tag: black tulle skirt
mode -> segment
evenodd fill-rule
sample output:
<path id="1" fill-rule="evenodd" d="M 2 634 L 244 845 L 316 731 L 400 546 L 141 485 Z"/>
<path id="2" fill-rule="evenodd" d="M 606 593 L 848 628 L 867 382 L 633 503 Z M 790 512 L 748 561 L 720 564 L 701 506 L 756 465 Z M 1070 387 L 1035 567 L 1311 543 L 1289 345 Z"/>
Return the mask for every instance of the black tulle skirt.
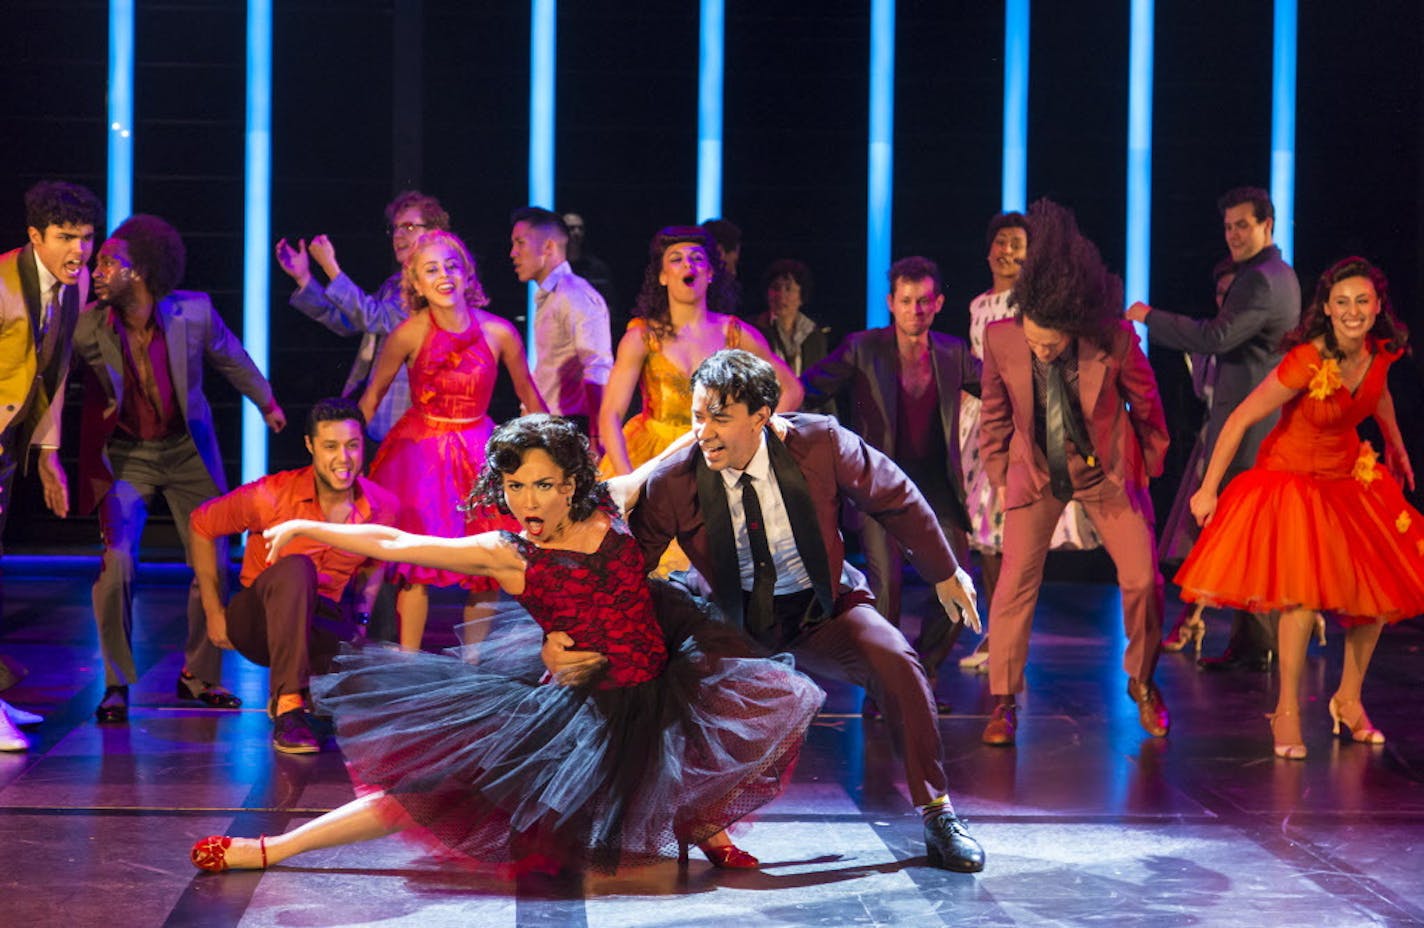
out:
<path id="1" fill-rule="evenodd" d="M 417 835 L 476 862 L 506 862 L 537 852 L 568 865 L 586 865 L 605 871 L 673 856 L 679 843 L 702 841 L 775 798 L 788 782 L 807 729 L 825 696 L 816 684 L 792 667 L 789 656 L 761 657 L 742 634 L 710 618 L 705 605 L 671 583 L 655 582 L 657 613 L 669 647 L 669 663 L 661 676 L 637 686 L 612 689 L 546 684 L 539 652 L 543 633 L 522 608 L 510 602 L 495 618 L 485 641 L 441 654 L 403 652 L 379 646 L 347 651 L 337 657 L 333 673 L 313 679 L 311 688 L 318 710 L 333 716 L 342 750 L 359 789 L 381 789 L 399 803 L 417 827 Z"/>

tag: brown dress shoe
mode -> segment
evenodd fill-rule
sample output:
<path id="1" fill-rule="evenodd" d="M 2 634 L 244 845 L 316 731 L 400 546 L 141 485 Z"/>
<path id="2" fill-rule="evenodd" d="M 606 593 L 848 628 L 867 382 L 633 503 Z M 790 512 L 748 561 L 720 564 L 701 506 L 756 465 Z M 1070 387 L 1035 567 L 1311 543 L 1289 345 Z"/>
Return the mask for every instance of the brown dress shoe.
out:
<path id="1" fill-rule="evenodd" d="M 1017 722 L 1015 705 L 1002 703 L 995 706 L 993 713 L 982 734 L 981 739 L 985 744 L 997 746 L 1012 746 L 1015 742 L 1015 737 Z"/>
<path id="2" fill-rule="evenodd" d="M 1154 737 L 1164 737 L 1170 729 L 1170 715 L 1160 692 L 1152 682 L 1143 683 L 1130 679 L 1127 690 L 1129 696 L 1137 705 L 1140 723 L 1144 730 Z"/>

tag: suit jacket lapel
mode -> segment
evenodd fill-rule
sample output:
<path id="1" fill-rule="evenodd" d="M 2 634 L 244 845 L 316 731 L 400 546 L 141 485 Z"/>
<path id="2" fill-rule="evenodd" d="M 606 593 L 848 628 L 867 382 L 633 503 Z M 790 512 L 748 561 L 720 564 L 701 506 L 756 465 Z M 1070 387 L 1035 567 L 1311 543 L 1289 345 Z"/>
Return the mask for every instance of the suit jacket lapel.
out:
<path id="1" fill-rule="evenodd" d="M 1079 390 L 1082 414 L 1085 426 L 1093 421 L 1093 414 L 1106 374 L 1105 354 L 1102 349 L 1086 339 L 1079 339 Z"/>
<path id="2" fill-rule="evenodd" d="M 768 429 L 765 434 L 771 465 L 777 480 L 799 554 L 826 617 L 834 615 L 834 595 L 825 545 L 810 492 L 802 472 L 786 445 Z"/>
<path id="3" fill-rule="evenodd" d="M 873 372 L 872 385 L 876 398 L 883 412 L 885 428 L 892 431 L 897 421 L 898 413 L 899 376 L 893 327 L 880 330 L 880 337 L 876 341 L 877 348 L 872 357 Z"/>
<path id="4" fill-rule="evenodd" d="M 38 349 L 38 337 L 42 307 L 38 276 L 32 244 L 26 244 L 21 250 L 17 260 L 17 269 L 21 284 L 21 290 L 30 322 L 30 329 Z"/>
<path id="5" fill-rule="evenodd" d="M 730 623 L 744 629 L 745 621 L 741 591 L 741 578 L 735 538 L 733 532 L 725 485 L 720 474 L 707 467 L 699 452 L 696 456 L 696 481 L 699 504 L 707 533 L 708 548 L 714 560 L 716 575 L 710 578 L 714 602 L 720 607 Z"/>
<path id="6" fill-rule="evenodd" d="M 188 419 L 188 392 L 187 333 L 188 327 L 186 319 L 178 305 L 173 302 L 171 296 L 163 299 L 154 307 L 157 321 L 164 331 L 169 370 L 175 398 L 184 419 Z"/>

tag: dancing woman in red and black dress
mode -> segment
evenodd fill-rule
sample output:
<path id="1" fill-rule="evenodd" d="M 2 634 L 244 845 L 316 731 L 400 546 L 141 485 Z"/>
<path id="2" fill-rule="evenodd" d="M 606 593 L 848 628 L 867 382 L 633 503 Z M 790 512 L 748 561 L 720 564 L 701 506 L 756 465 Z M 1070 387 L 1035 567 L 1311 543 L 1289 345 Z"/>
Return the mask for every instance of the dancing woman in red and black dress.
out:
<path id="1" fill-rule="evenodd" d="M 1293 760 L 1306 757 L 1297 691 L 1316 611 L 1332 612 L 1346 629 L 1342 676 L 1328 707 L 1337 734 L 1342 722 L 1353 741 L 1378 744 L 1386 738 L 1369 720 L 1361 701 L 1362 684 L 1383 625 L 1424 613 L 1424 517 L 1407 504 L 1396 477 L 1413 489 L 1413 477 L 1386 384 L 1388 367 L 1401 356 L 1408 334 L 1389 307 L 1386 277 L 1366 260 L 1352 256 L 1324 272 L 1299 327 L 1287 336 L 1288 354 L 1225 422 L 1199 491 L 1191 499 L 1192 513 L 1206 526 L 1175 579 L 1186 601 L 1264 612 L 1279 611 L 1280 689 L 1272 726 L 1275 755 Z M 1282 418 L 1261 445 L 1254 468 L 1234 478 L 1218 502 L 1217 489 L 1245 430 L 1278 408 Z M 1386 443 L 1384 460 L 1355 430 L 1369 416 L 1379 423 Z"/>
<path id="2" fill-rule="evenodd" d="M 311 681 L 317 707 L 332 714 L 349 767 L 365 795 L 286 834 L 262 839 L 212 837 L 194 846 L 193 862 L 204 869 L 263 868 L 303 851 L 364 840 L 410 828 L 467 858 L 483 862 L 515 861 L 533 851 L 561 866 L 589 865 L 602 870 L 664 858 L 696 842 L 717 867 L 755 868 L 757 860 L 730 843 L 724 828 L 776 797 L 788 780 L 807 728 L 825 696 L 811 680 L 778 660 L 758 658 L 740 632 L 707 617 L 693 599 L 666 583 L 646 580 L 641 553 L 597 479 L 585 437 L 564 420 L 538 414 L 508 422 L 491 437 L 480 492 L 513 515 L 522 529 L 453 539 L 414 535 L 384 527 L 291 521 L 266 532 L 274 553 L 298 535 L 381 559 L 491 577 L 537 621 L 489 637 L 473 655 L 402 653 L 372 648 L 339 657 L 337 672 Z M 590 654 L 582 670 L 548 682 L 539 654 L 540 635 Z"/>

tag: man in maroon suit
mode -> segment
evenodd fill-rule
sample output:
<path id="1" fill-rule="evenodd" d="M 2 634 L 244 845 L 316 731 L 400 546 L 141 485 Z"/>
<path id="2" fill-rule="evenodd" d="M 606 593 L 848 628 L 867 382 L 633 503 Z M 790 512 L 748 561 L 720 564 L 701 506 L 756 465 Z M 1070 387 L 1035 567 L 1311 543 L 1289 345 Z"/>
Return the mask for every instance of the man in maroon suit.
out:
<path id="1" fill-rule="evenodd" d="M 1106 271 L 1095 246 L 1080 235 L 1070 211 L 1042 200 L 1030 212 L 1035 242 L 1010 298 L 1021 314 L 986 328 L 980 440 L 982 463 L 1005 508 L 1003 570 L 990 605 L 994 621 L 989 648 L 989 675 L 996 706 L 982 737 L 985 744 L 1012 745 L 1017 725 L 1016 695 L 1023 691 L 1030 630 L 1054 526 L 1069 500 L 1080 500 L 1114 562 L 1122 590 L 1129 696 L 1137 703 L 1140 723 L 1152 736 L 1165 736 L 1170 726 L 1168 711 L 1152 679 L 1158 655 L 1163 606 L 1163 579 L 1158 571 L 1148 477 L 1160 475 L 1169 438 L 1155 378 L 1131 325 L 1121 318 L 1121 281 Z"/>
<path id="2" fill-rule="evenodd" d="M 793 415 L 784 442 L 765 426 L 781 395 L 773 367 L 742 350 L 724 350 L 703 362 L 693 374 L 692 421 L 697 444 L 667 458 L 651 475 L 629 522 L 651 568 L 676 537 L 728 620 L 770 649 L 792 651 L 802 669 L 865 687 L 897 730 L 905 755 L 908 789 L 924 816 L 929 864 L 966 873 L 983 869 L 984 852 L 955 815 L 948 796 L 935 709 L 926 672 L 904 637 L 877 612 L 863 576 L 844 562 L 844 543 L 836 523 L 844 500 L 878 521 L 907 551 L 948 612 L 979 627 L 972 582 L 957 563 L 926 500 L 894 462 L 824 415 Z"/>

